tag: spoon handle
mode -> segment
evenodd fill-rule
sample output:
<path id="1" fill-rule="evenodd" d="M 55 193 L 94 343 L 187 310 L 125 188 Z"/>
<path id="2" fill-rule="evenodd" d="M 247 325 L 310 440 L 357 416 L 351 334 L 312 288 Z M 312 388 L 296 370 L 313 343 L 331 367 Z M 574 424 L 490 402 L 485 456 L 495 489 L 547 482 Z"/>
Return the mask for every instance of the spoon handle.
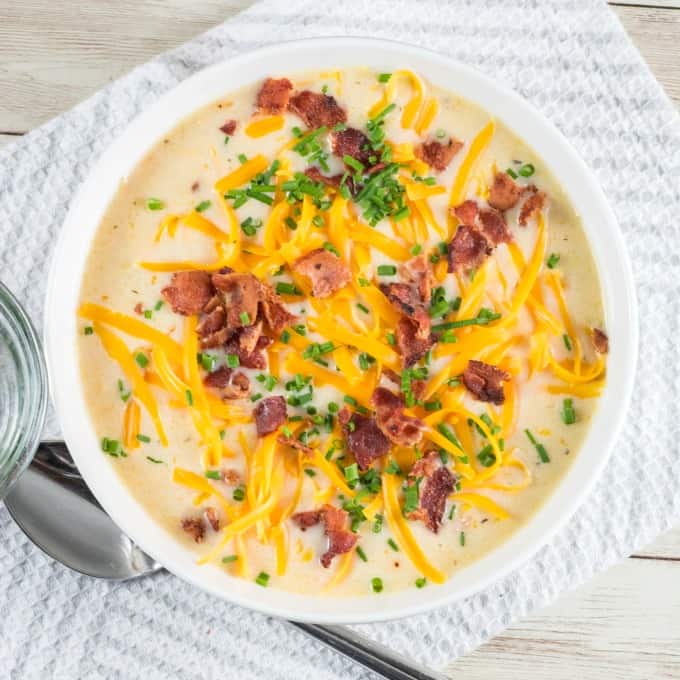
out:
<path id="1" fill-rule="evenodd" d="M 326 626 L 294 622 L 289 622 L 295 627 L 354 662 L 359 664 L 389 680 L 446 680 L 445 676 L 428 669 L 419 668 L 412 664 L 407 658 L 392 651 L 379 643 L 371 641 L 347 628 L 339 626 Z"/>

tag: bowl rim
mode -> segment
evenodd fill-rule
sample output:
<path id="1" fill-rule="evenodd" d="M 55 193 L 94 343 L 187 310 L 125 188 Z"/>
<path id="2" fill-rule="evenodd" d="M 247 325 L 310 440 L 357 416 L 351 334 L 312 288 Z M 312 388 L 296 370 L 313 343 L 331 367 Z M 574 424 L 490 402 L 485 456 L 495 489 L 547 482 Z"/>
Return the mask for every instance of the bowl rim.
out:
<path id="1" fill-rule="evenodd" d="M 287 41 L 240 54 L 205 69 L 184 80 L 139 114 L 104 152 L 76 194 L 60 232 L 49 276 L 45 308 L 45 343 L 50 389 L 65 439 L 80 470 L 99 502 L 121 527 L 144 551 L 184 580 L 224 600 L 271 615 L 301 621 L 336 624 L 376 622 L 409 616 L 447 605 L 478 592 L 501 579 L 527 561 L 566 524 L 590 492 L 606 464 L 624 420 L 633 388 L 638 342 L 637 304 L 631 266 L 617 221 L 593 173 L 555 126 L 546 117 L 514 92 L 471 67 L 424 48 L 395 41 L 374 38 L 326 37 Z M 318 70 L 364 65 L 382 72 L 408 65 L 424 77 L 479 105 L 533 148 L 549 168 L 580 215 L 599 275 L 608 334 L 614 339 L 608 359 L 608 381 L 581 449 L 561 480 L 532 518 L 484 557 L 452 575 L 444 585 L 383 594 L 377 602 L 372 595 L 339 598 L 311 596 L 259 586 L 225 574 L 217 567 L 195 565 L 195 555 L 180 545 L 147 515 L 128 491 L 111 464 L 102 465 L 98 439 L 86 407 L 78 363 L 76 309 L 80 294 L 80 283 L 91 240 L 119 182 L 166 132 L 195 110 L 244 85 L 278 72 L 293 73 L 311 69 Z"/>

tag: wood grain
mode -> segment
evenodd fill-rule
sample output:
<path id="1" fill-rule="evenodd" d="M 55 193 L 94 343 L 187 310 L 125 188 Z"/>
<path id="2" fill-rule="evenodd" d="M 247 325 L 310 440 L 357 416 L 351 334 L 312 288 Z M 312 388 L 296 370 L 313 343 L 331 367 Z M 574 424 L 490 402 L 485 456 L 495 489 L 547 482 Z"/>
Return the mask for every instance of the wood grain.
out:
<path id="1" fill-rule="evenodd" d="M 101 0 L 86 2 L 49 2 L 45 0 L 4 0 L 0 25 L 0 132 L 25 132 L 68 109 L 136 66 L 225 20 L 238 11 L 251 5 L 253 0 L 204 0 L 192 3 L 185 0 L 117 0 L 114 4 Z M 669 95 L 680 105 L 680 12 L 669 8 L 643 9 L 633 6 L 615 6 L 615 10 Z"/>

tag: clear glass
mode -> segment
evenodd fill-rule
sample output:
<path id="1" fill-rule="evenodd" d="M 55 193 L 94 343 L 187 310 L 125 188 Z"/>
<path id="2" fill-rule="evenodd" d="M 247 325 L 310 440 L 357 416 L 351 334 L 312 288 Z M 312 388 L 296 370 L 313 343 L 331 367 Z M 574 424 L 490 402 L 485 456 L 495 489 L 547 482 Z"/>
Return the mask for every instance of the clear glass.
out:
<path id="1" fill-rule="evenodd" d="M 30 321 L 16 299 L 4 285 L 0 282 L 0 500 L 4 497 L 11 486 L 32 459 L 39 441 L 45 418 L 48 395 L 46 366 L 38 337 Z"/>

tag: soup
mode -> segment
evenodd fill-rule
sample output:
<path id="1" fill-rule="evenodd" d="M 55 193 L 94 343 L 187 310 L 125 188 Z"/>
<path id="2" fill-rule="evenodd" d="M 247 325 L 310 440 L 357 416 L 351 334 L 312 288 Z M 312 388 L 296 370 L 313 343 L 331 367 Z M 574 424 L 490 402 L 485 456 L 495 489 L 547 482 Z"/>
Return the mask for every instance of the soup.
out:
<path id="1" fill-rule="evenodd" d="M 538 154 L 477 106 L 405 70 L 392 73 L 351 70 L 276 76 L 233 93 L 195 113 L 159 141 L 120 186 L 96 233 L 82 285 L 79 346 L 83 386 L 103 451 L 135 498 L 160 525 L 210 569 L 249 579 L 262 586 L 337 597 L 437 586 L 499 545 L 530 518 L 564 476 L 586 433 L 604 383 L 607 344 L 597 272 L 576 212 Z"/>

